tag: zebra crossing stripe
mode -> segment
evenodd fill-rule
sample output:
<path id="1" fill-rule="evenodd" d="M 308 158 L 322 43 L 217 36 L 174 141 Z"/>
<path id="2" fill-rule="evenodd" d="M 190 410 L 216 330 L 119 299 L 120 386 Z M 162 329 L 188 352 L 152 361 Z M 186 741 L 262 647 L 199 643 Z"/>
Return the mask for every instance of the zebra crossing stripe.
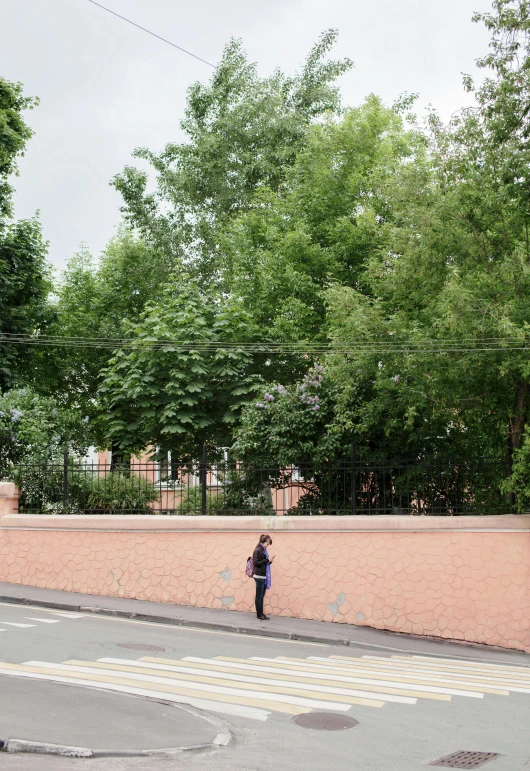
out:
<path id="1" fill-rule="evenodd" d="M 273 711 L 295 716 L 317 710 L 349 711 L 352 705 L 381 708 L 386 702 L 413 705 L 420 699 L 451 700 L 452 696 L 483 698 L 485 694 L 508 695 L 512 692 L 530 693 L 530 688 L 525 688 L 527 672 L 519 679 L 517 671 L 504 669 L 502 674 L 474 670 L 469 664 L 459 670 L 449 661 L 445 669 L 435 661 L 403 657 L 398 660 L 374 656 L 357 658 L 312 656 L 305 659 L 282 656 L 275 659 L 257 656 L 247 659 L 221 656 L 211 659 L 188 656 L 179 660 L 148 657 L 133 659 L 106 657 L 95 662 L 72 659 L 61 664 L 31 660 L 23 664 L 0 663 L 1 674 L 79 685 L 189 704 L 202 709 L 264 721 Z"/>
<path id="2" fill-rule="evenodd" d="M 390 660 L 395 661 L 410 661 L 419 666 L 436 665 L 448 669 L 453 669 L 457 671 L 464 669 L 472 671 L 480 671 L 484 672 L 497 673 L 503 675 L 516 675 L 525 679 L 530 679 L 530 668 L 509 666 L 510 665 L 497 665 L 485 664 L 481 662 L 467 662 L 455 660 L 438 659 L 434 658 L 416 656 L 408 657 L 395 656 Z"/>
<path id="3" fill-rule="evenodd" d="M 416 698 L 423 698 L 442 701 L 451 701 L 451 696 L 446 694 L 429 692 L 424 689 L 416 690 L 403 687 L 386 686 L 380 682 L 370 686 L 361 679 L 348 676 L 324 674 L 312 671 L 302 672 L 296 670 L 291 671 L 277 667 L 256 666 L 257 662 L 246 664 L 240 664 L 222 661 L 215 659 L 211 661 L 189 657 L 182 660 L 186 662 L 191 661 L 197 666 L 215 667 L 217 665 L 221 665 L 231 671 L 236 671 L 241 674 L 247 674 L 251 672 L 271 673 L 281 679 L 291 679 L 293 675 L 300 678 L 304 682 L 319 684 L 323 681 L 328 682 L 353 684 L 356 689 L 385 694 L 391 694 Z"/>
<path id="4" fill-rule="evenodd" d="M 520 676 L 516 673 L 505 674 L 485 672 L 469 669 L 453 669 L 422 664 L 417 667 L 415 662 L 398 662 L 390 661 L 390 663 L 376 664 L 370 661 L 370 666 L 375 665 L 379 667 L 383 667 L 389 671 L 401 672 L 412 671 L 419 675 L 427 673 L 432 673 L 438 677 L 443 677 L 446 682 L 457 679 L 462 682 L 466 681 L 478 681 L 490 687 L 498 687 L 510 690 L 518 688 L 525 693 L 525 688 L 530 690 L 530 679 L 524 675 Z"/>
<path id="5" fill-rule="evenodd" d="M 12 627 L 23 628 L 30 628 L 35 626 L 35 624 L 29 624 L 19 623 L 9 622 L 3 621 L 4 625 Z"/>
<path id="6" fill-rule="evenodd" d="M 36 618 L 26 617 L 28 621 L 29 620 L 35 621 L 47 624 L 51 624 L 60 623 L 60 620 L 56 619 L 50 619 Z"/>
<path id="7" fill-rule="evenodd" d="M 440 694 L 427 694 L 419 692 L 382 686 L 371 687 L 361 684 L 355 684 L 354 688 L 365 697 L 375 697 L 386 701 L 389 694 L 410 699 L 424 698 L 444 701 L 450 701 L 452 697 Z M 259 669 L 251 665 L 245 668 L 235 666 L 227 671 L 226 667 L 218 666 L 222 663 L 214 659 L 209 663 L 205 660 L 198 663 L 193 661 L 193 667 L 202 670 L 206 673 L 218 671 L 227 673 L 231 678 L 234 673 L 250 677 L 254 673 L 268 675 L 269 670 Z M 329 684 L 344 688 L 343 681 L 350 682 L 348 678 L 333 678 L 325 677 L 315 678 L 310 675 L 301 675 L 297 672 L 294 676 L 298 682 L 316 685 Z M 175 660 L 146 657 L 142 657 L 140 661 L 151 662 L 178 667 L 185 667 L 190 665 L 186 659 L 180 660 Z M 293 680 L 293 675 L 285 674 L 282 669 L 273 675 L 275 680 L 288 682 Z"/>
<path id="8" fill-rule="evenodd" d="M 52 674 L 49 670 L 37 671 L 31 671 L 22 665 L 16 665 L 0 662 L 0 674 L 3 674 L 30 679 L 35 679 L 80 686 L 100 688 L 106 690 L 158 699 L 175 703 L 184 703 L 208 711 L 215 711 L 223 714 L 265 721 L 271 712 L 265 710 L 246 705 L 245 706 L 235 703 L 221 703 L 212 699 L 204 699 L 193 696 L 183 696 L 174 694 L 167 690 L 156 690 L 121 684 L 115 684 L 106 680 L 96 681 L 89 681 L 85 678 L 78 678 Z M 301 709 L 296 714 L 309 712 L 311 710 Z"/>
<path id="9" fill-rule="evenodd" d="M 384 697 L 380 694 L 323 685 L 310 685 L 296 680 L 286 681 L 256 676 L 241 675 L 217 670 L 206 670 L 189 667 L 181 667 L 131 660 L 108 658 L 99 659 L 93 666 L 115 667 L 121 670 L 141 672 L 150 671 L 155 674 L 178 677 L 180 673 L 188 676 L 192 675 L 200 682 L 212 682 L 241 683 L 240 687 L 251 689 L 257 685 L 265 685 L 274 692 L 287 692 L 304 695 L 311 692 L 318 698 L 334 698 L 353 704 L 360 704 L 364 706 L 383 706 L 385 700 L 400 703 L 415 704 L 417 700 L 411 698 L 394 696 Z M 67 664 L 80 664 L 76 661 L 68 661 Z"/>
<path id="10" fill-rule="evenodd" d="M 452 689 L 430 685 L 425 685 L 407 681 L 403 682 L 399 679 L 393 680 L 381 678 L 363 677 L 350 671 L 340 673 L 325 667 L 311 669 L 304 670 L 309 673 L 311 677 L 325 678 L 330 677 L 337 680 L 366 684 L 371 686 L 380 685 L 391 687 L 398 685 L 405 689 L 414 689 L 420 692 L 433 694 L 454 696 L 455 695 L 481 699 L 483 694 L 476 691 L 457 689 Z M 262 666 L 266 665 L 295 673 L 300 670 L 300 665 L 281 663 L 274 659 L 267 659 L 253 656 L 251 666 L 254 664 Z M 227 665 L 231 662 L 240 660 L 227 657 L 219 657 Z"/>
<path id="11" fill-rule="evenodd" d="M 530 681 L 512 676 L 491 675 L 471 670 L 454 670 L 422 666 L 417 668 L 414 664 L 387 662 L 381 662 L 373 660 L 363 666 L 380 669 L 385 672 L 405 675 L 409 673 L 416 677 L 424 677 L 435 678 L 447 683 L 458 682 L 462 684 L 475 685 L 486 691 L 497 688 L 508 690 L 519 688 L 521 692 L 525 692 L 524 687 L 530 688 Z M 351 660 L 351 662 L 345 665 L 351 668 L 362 666 L 362 662 Z"/>
<path id="12" fill-rule="evenodd" d="M 429 685 L 437 686 L 438 683 L 455 687 L 461 690 L 480 691 L 480 692 L 506 696 L 509 692 L 508 687 L 495 682 L 484 682 L 482 678 L 478 681 L 442 676 L 438 673 L 427 671 L 419 671 L 411 669 L 391 668 L 371 662 L 367 665 L 353 660 L 342 668 L 341 671 L 367 675 L 374 677 L 391 677 L 398 682 L 403 681 L 418 682 Z M 337 669 L 336 663 L 333 668 Z"/>
<path id="13" fill-rule="evenodd" d="M 56 665 L 50 665 L 45 662 L 31 661 L 26 664 L 31 667 L 49 668 L 55 671 L 69 672 L 86 675 L 90 677 L 105 677 L 109 676 L 118 681 L 123 679 L 129 682 L 152 683 L 160 687 L 175 687 L 183 689 L 207 692 L 210 697 L 217 694 L 237 699 L 246 699 L 250 696 L 244 688 L 203 683 L 193 680 L 166 679 L 158 675 L 146 674 L 136 674 L 132 678 L 129 673 L 116 670 L 94 669 L 84 666 L 75 666 L 66 664 Z M 289 694 L 279 693 L 272 693 L 270 689 L 266 692 L 253 690 L 253 700 L 263 702 L 261 706 L 271 708 L 271 704 L 278 704 L 275 710 L 280 711 L 287 707 L 304 707 L 310 709 L 332 709 L 338 711 L 345 711 L 349 710 L 349 705 L 336 701 L 325 701 L 292 695 L 292 690 Z"/>

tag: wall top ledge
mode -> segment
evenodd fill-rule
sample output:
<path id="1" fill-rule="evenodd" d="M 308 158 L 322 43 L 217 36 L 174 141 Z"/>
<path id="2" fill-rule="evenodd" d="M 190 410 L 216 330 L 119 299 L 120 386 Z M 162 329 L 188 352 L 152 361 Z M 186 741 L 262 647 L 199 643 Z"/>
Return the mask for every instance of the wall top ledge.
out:
<path id="1" fill-rule="evenodd" d="M 403 532 L 446 532 L 451 531 L 530 532 L 530 515 L 460 516 L 456 517 L 434 516 L 391 516 L 385 515 L 363 516 L 254 516 L 250 517 L 222 516 L 102 515 L 85 516 L 81 515 L 41 515 L 7 514 L 0 517 L 0 530 L 31 530 L 92 531 L 188 532 L 244 531 L 267 532 L 376 532 L 380 531 Z"/>

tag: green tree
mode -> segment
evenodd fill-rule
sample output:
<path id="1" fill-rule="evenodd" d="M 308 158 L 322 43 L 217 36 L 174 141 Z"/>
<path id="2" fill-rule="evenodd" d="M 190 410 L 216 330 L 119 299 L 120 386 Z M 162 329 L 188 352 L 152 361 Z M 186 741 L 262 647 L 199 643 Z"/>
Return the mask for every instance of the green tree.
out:
<path id="1" fill-rule="evenodd" d="M 368 257 L 381 246 L 385 223 L 392 220 L 392 184 L 399 167 L 412 162 L 416 154 L 422 151 L 422 142 L 418 134 L 407 129 L 401 116 L 394 109 L 386 108 L 376 96 L 370 96 L 360 107 L 348 109 L 340 119 L 332 118 L 309 129 L 305 141 L 280 190 L 263 189 L 254 195 L 251 208 L 233 221 L 221 238 L 220 243 L 232 289 L 245 299 L 247 307 L 270 339 L 286 342 L 307 341 L 311 343 L 326 343 L 326 313 L 325 290 L 333 283 L 355 287 L 360 285 Z"/>
<path id="2" fill-rule="evenodd" d="M 110 241 L 99 259 L 95 276 L 95 281 L 97 298 L 95 310 L 99 319 L 99 336 L 111 338 L 122 336 L 124 324 L 137 321 L 147 302 L 153 302 L 161 298 L 164 285 L 168 281 L 174 266 L 165 253 L 147 244 L 137 233 L 122 225 Z"/>
<path id="3" fill-rule="evenodd" d="M 21 463 L 38 464 L 61 461 L 65 447 L 77 453 L 83 454 L 92 441 L 92 427 L 87 416 L 62 407 L 54 398 L 42 396 L 30 388 L 13 389 L 0 396 L 0 478 L 9 478 Z"/>
<path id="4" fill-rule="evenodd" d="M 199 458 L 201 444 L 208 443 L 216 447 L 228 446 L 241 409 L 258 383 L 256 358 L 244 346 L 255 339 L 255 330 L 250 316 L 235 298 L 223 298 L 201 289 L 189 276 L 183 275 L 166 284 L 161 302 L 148 303 L 137 324 L 129 326 L 128 331 L 133 340 L 130 348 L 117 351 L 105 373 L 100 392 L 104 412 L 102 418 L 105 434 L 114 445 L 127 452 L 138 452 L 150 445 L 158 447 L 161 452 L 173 451 L 176 457 Z"/>
<path id="5" fill-rule="evenodd" d="M 319 117 L 339 111 L 339 93 L 335 84 L 336 78 L 352 66 L 348 59 L 341 62 L 323 60 L 335 41 L 337 32 L 329 31 L 324 33 L 309 55 L 299 76 L 287 77 L 277 70 L 268 78 L 259 78 L 256 66 L 248 61 L 239 41 L 232 41 L 226 49 L 209 85 L 197 83 L 190 87 L 185 117 L 181 124 L 187 138 L 186 143 L 169 143 L 161 154 L 156 154 L 144 148 L 135 151 L 135 156 L 149 162 L 157 176 L 156 192 L 147 192 L 148 173 L 128 166 L 113 182 L 124 198 L 124 213 L 128 221 L 138 229 L 146 241 L 172 257 L 174 263 L 181 261 L 203 281 L 216 281 L 223 267 L 219 252 L 219 235 L 234 215 L 247 209 L 254 193 L 263 187 L 278 191 L 304 142 L 308 129 Z"/>
<path id="6" fill-rule="evenodd" d="M 39 385 L 42 391 L 59 396 L 63 402 L 79 408 L 91 415 L 97 412 L 97 391 L 102 379 L 101 373 L 113 355 L 112 341 L 118 341 L 126 336 L 126 325 L 137 322 L 147 302 L 160 299 L 163 286 L 170 274 L 170 269 L 161 255 L 153 249 L 149 249 L 138 235 L 122 225 L 96 263 L 84 244 L 69 261 L 55 289 L 55 320 L 51 330 L 53 334 L 71 340 L 73 345 L 53 347 L 40 352 L 41 372 Z M 90 344 L 81 343 L 81 338 L 90 338 Z"/>
<path id="7" fill-rule="evenodd" d="M 334 385 L 334 405 L 316 443 L 323 446 L 334 437 L 355 438 L 361 457 L 380 458 L 445 455 L 505 457 L 498 481 L 510 474 L 515 458 L 520 472 L 530 403 L 529 370 L 525 349 L 530 309 L 529 248 L 530 181 L 524 132 L 527 121 L 523 94 L 529 82 L 528 51 L 528 2 L 495 2 L 495 14 L 486 18 L 493 33 L 491 55 L 479 63 L 495 71 L 476 92 L 476 106 L 455 116 L 446 127 L 433 112 L 421 137 L 415 132 L 409 154 L 387 155 L 376 178 L 380 184 L 362 188 L 365 200 L 356 205 L 363 227 L 345 218 L 334 246 L 339 254 L 345 249 L 352 267 L 348 276 L 346 259 L 322 294 L 326 317 L 322 329 L 332 342 L 332 351 L 324 362 L 327 377 Z M 319 225 L 319 212 L 349 204 L 347 185 L 336 186 L 337 204 L 331 191 L 319 197 L 319 187 L 332 177 L 333 164 L 325 163 L 322 170 L 309 179 L 306 194 L 313 238 L 325 249 L 333 230 Z M 253 443 L 267 447 L 270 425 L 266 420 L 261 435 L 253 434 Z M 319 152 L 307 152 L 310 162 L 318 166 Z M 377 152 L 378 144 L 371 139 L 366 146 Z M 286 415 L 284 428 L 287 436 L 290 416 Z M 300 446 L 295 436 L 291 446 Z"/>
<path id="8" fill-rule="evenodd" d="M 33 334 L 44 328 L 49 320 L 49 310 L 46 301 L 50 286 L 50 276 L 45 261 L 46 247 L 37 218 L 14 221 L 12 200 L 13 188 L 9 181 L 10 176 L 17 174 L 17 159 L 23 154 L 27 142 L 33 133 L 22 116 L 23 110 L 33 109 L 38 100 L 23 96 L 22 85 L 10 82 L 0 77 L 0 309 L 0 335 L 25 336 Z M 33 350 L 30 346 L 0 341 L 0 391 L 34 379 Z"/>
<path id="9" fill-rule="evenodd" d="M 495 2 L 495 14 L 486 17 L 493 34 L 491 54 L 479 63 L 496 71 L 476 92 L 476 106 L 455 116 L 445 127 L 434 113 L 429 120 L 429 153 L 426 164 L 405 168 L 395 187 L 395 221 L 388 225 L 385 246 L 371 259 L 366 276 L 371 288 L 367 294 L 339 286 L 329 292 L 331 334 L 337 345 L 366 343 L 366 351 L 347 356 L 337 352 L 329 361 L 334 376 L 345 386 L 337 409 L 341 422 L 362 437 L 370 451 L 422 453 L 505 456 L 504 475 L 509 475 L 524 443 L 530 403 L 529 368 L 525 349 L 530 309 L 529 244 L 530 189 L 528 177 L 528 149 L 522 134 L 526 120 L 522 103 L 523 84 L 528 84 L 528 3 Z"/>

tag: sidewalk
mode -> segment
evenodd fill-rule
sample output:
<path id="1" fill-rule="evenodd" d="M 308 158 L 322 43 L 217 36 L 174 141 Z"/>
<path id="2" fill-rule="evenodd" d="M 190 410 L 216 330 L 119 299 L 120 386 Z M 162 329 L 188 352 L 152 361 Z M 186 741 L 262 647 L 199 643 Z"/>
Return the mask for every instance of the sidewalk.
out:
<path id="1" fill-rule="evenodd" d="M 254 614 L 229 610 L 209 609 L 111 597 L 88 595 L 0 582 L 0 602 L 23 604 L 80 612 L 101 614 L 167 624 L 209 629 L 241 634 L 257 635 L 325 644 L 377 650 L 384 652 L 405 652 L 430 656 L 467 658 L 477 661 L 493 660 L 497 663 L 530 667 L 530 654 L 487 646 L 443 641 L 436 638 L 418 637 L 382 631 L 366 627 L 285 617 L 273 617 L 268 621 L 259 621 Z"/>
<path id="2" fill-rule="evenodd" d="M 222 721 L 207 718 L 185 705 L 168 705 L 153 699 L 140 698 L 126 694 L 43 681 L 4 677 L 0 691 L 0 713 L 2 717 L 0 742 L 4 752 L 25 752 L 92 757 L 99 755 L 132 755 L 153 754 L 165 749 L 192 750 L 196 748 L 214 749 Z"/>

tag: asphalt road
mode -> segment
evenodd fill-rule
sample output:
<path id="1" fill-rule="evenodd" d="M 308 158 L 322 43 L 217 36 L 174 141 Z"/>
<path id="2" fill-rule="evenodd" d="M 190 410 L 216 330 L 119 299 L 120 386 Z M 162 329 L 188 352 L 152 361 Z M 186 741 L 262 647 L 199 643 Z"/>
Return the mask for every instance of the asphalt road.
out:
<path id="1" fill-rule="evenodd" d="M 79 759 L 0 753 L 0 771 L 57 771 L 82 769 L 100 771 L 183 769 L 194 771 L 289 771 L 300 768 L 312 771 L 346 770 L 413 771 L 458 750 L 500 753 L 482 768 L 494 771 L 530 769 L 530 668 L 511 666 L 493 651 L 487 660 L 470 661 L 468 649 L 457 659 L 458 649 L 452 645 L 450 656 L 429 658 L 423 644 L 419 657 L 405 640 L 403 654 L 313 644 L 203 630 L 5 604 L 0 606 L 0 738 L 32 739 L 103 749 L 133 750 L 208 744 L 224 726 L 234 737 L 227 746 L 187 752 L 170 758 L 152 757 Z M 314 730 L 297 725 L 292 720 L 318 713 L 353 718 L 359 723 L 350 729 L 331 731 Z"/>

